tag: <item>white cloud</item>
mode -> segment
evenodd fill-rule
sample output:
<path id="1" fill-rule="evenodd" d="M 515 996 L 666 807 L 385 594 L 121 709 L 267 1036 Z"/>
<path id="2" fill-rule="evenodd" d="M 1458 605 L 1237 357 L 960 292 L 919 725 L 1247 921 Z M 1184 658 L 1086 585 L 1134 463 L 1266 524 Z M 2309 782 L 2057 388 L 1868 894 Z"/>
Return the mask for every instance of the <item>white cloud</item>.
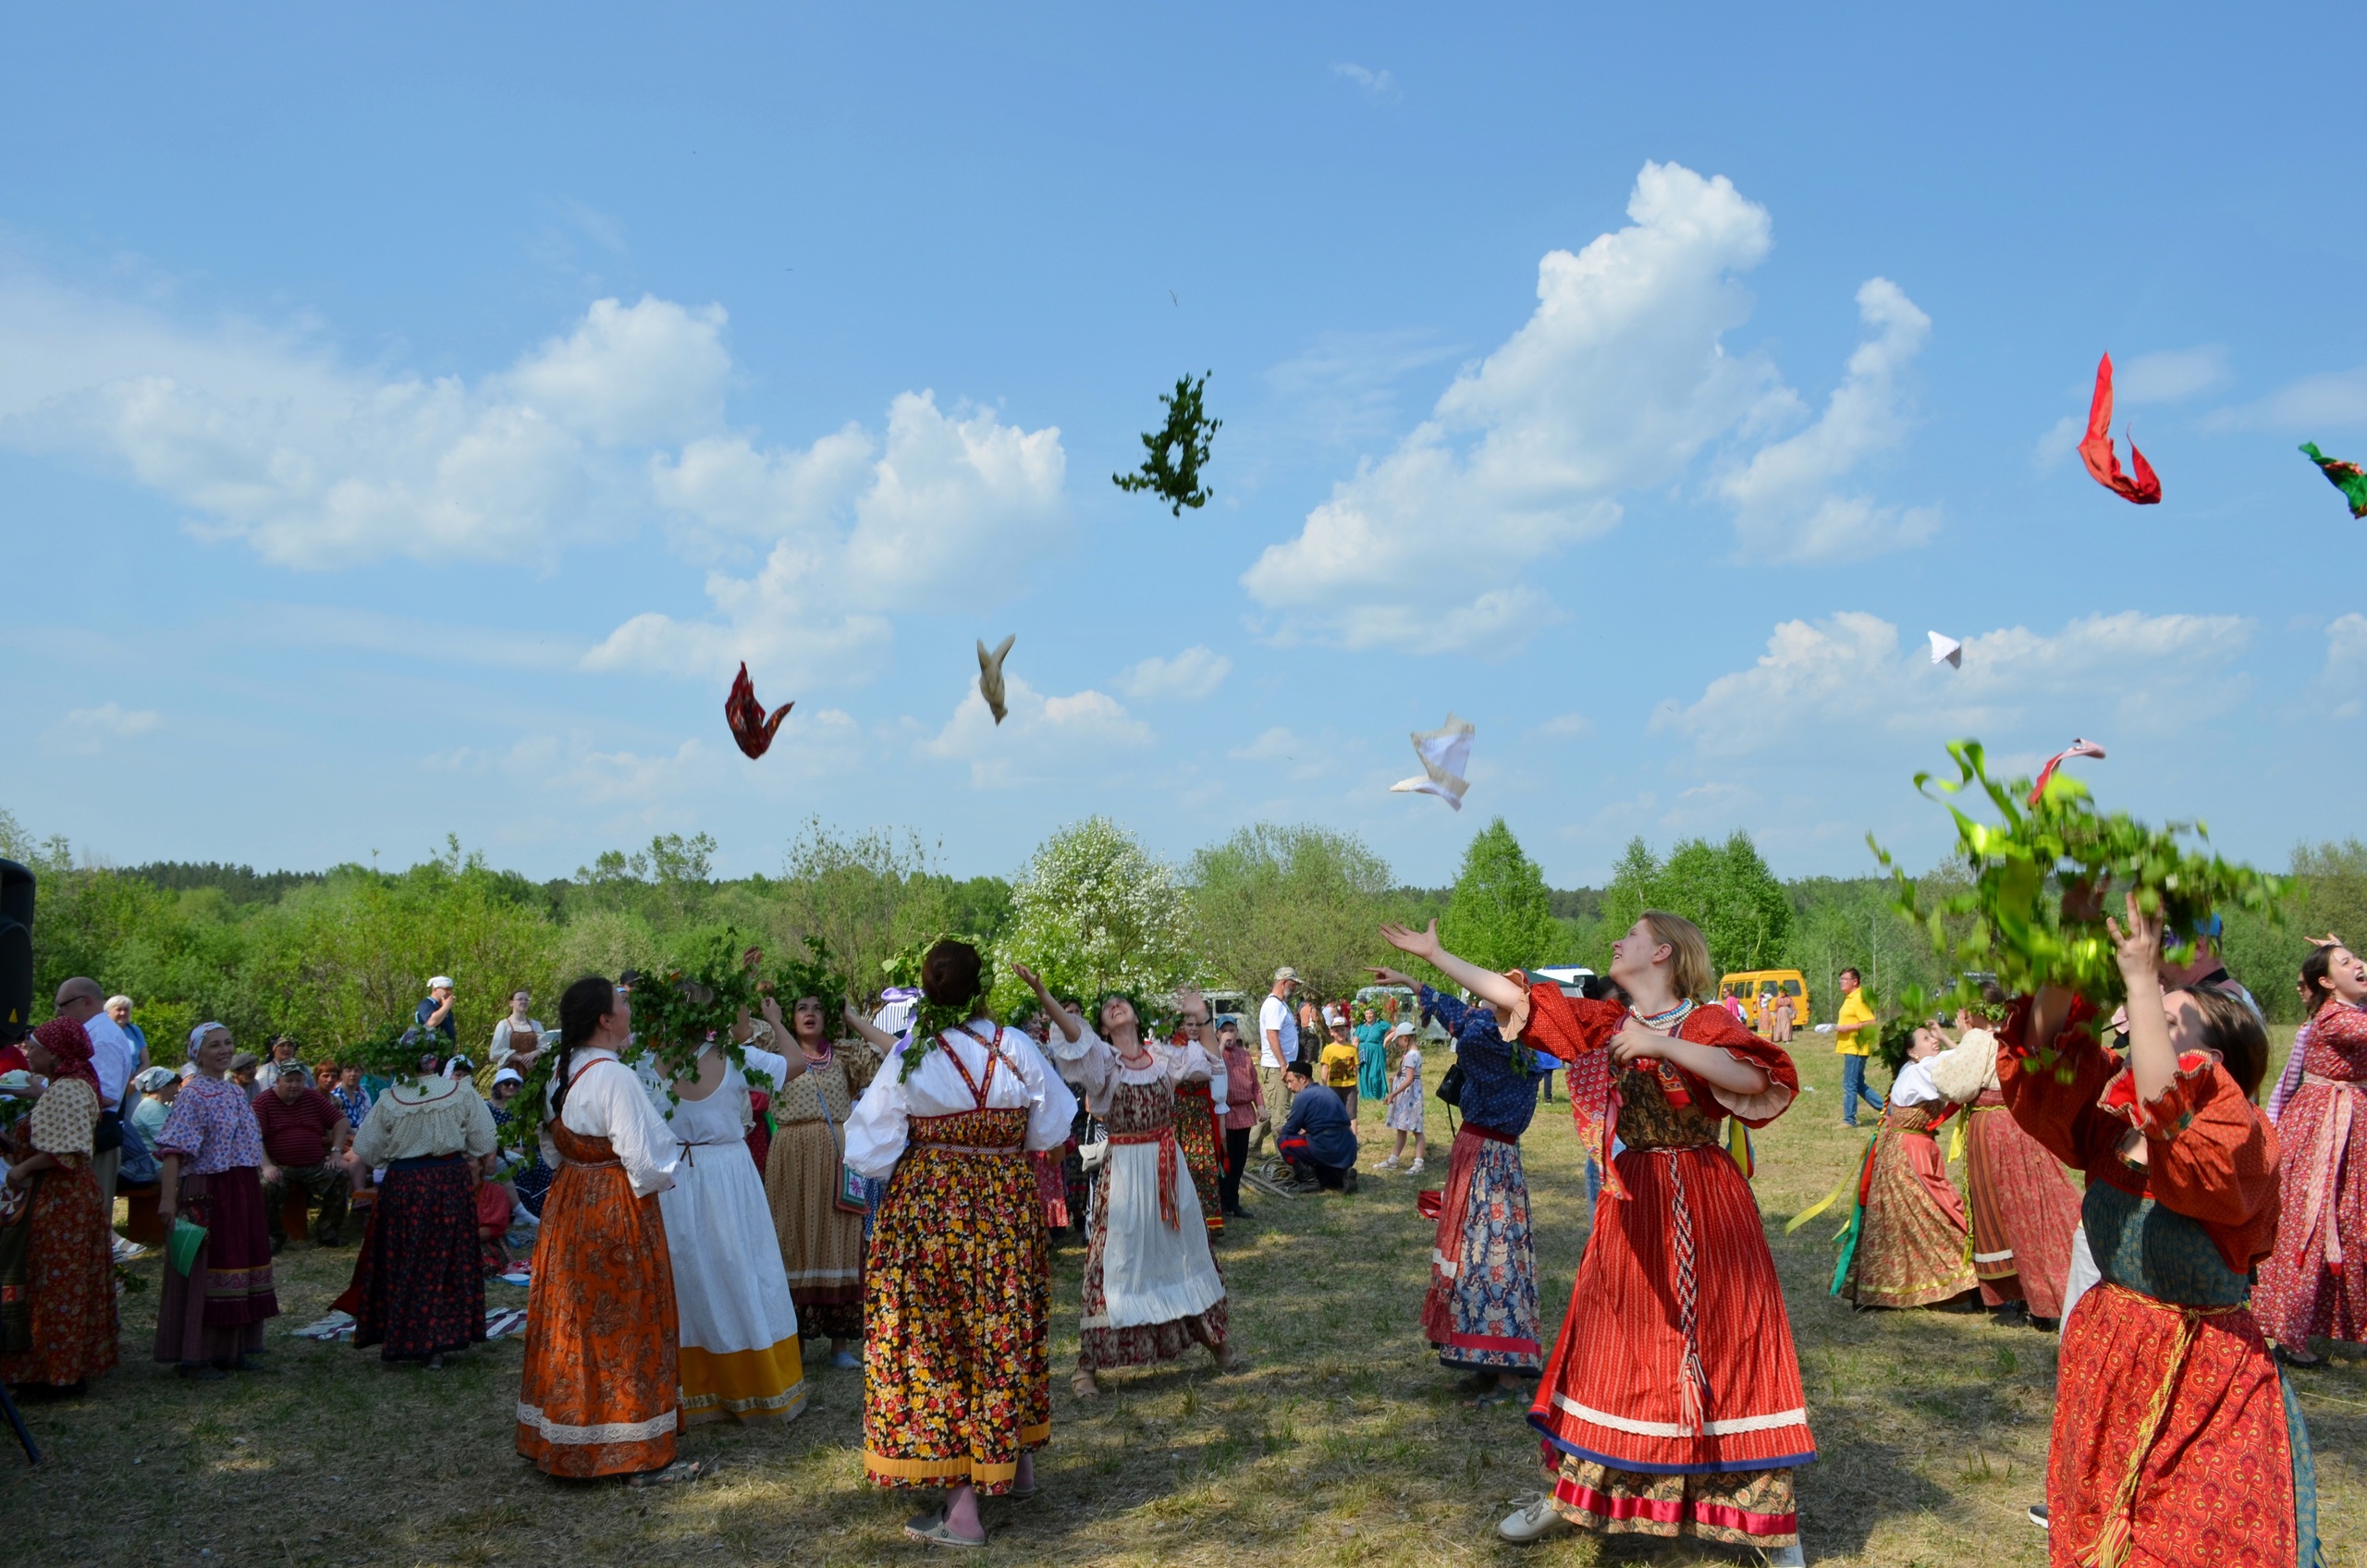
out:
<path id="1" fill-rule="evenodd" d="M 2356 692 L 2362 676 L 2367 674 L 2367 618 L 2351 611 L 2335 619 L 2325 628 L 2326 654 L 2320 678 L 2321 685 L 2348 693 Z M 2356 717 L 2362 706 L 2356 694 L 2350 694 L 2334 709 L 2336 717 Z"/>
<path id="2" fill-rule="evenodd" d="M 641 486 L 632 465 L 609 448 L 665 440 L 719 421 L 728 359 L 719 340 L 725 313 L 645 297 L 633 305 L 598 300 L 570 335 L 546 343 L 472 386 L 457 375 L 432 379 L 348 366 L 312 334 L 235 320 L 193 328 L 142 308 L 79 295 L 18 275 L 0 279 L 0 441 L 26 449 L 75 451 L 109 465 L 193 511 L 202 534 L 242 539 L 269 561 L 297 568 L 338 568 L 399 556 L 435 562 L 546 557 L 564 544 L 616 534 Z"/>
<path id="3" fill-rule="evenodd" d="M 1200 702 L 1212 694 L 1233 668 L 1231 660 L 1205 646 L 1195 645 L 1171 658 L 1148 657 L 1130 668 L 1121 679 L 1121 688 L 1136 700 Z"/>
<path id="4" fill-rule="evenodd" d="M 1743 466 L 1722 478 L 1718 489 L 1736 508 L 1736 526 L 1743 544 L 1772 558 L 1811 559 L 1897 547 L 1928 540 L 1938 525 L 1937 508 L 1883 507 L 1863 495 L 1840 495 L 1833 489 L 1869 458 L 1900 447 L 1912 425 L 1901 380 L 1928 338 L 1932 321 L 1893 282 L 1877 276 L 1860 287 L 1857 298 L 1862 322 L 1874 333 L 1852 353 L 1845 378 L 1816 422 L 1796 435 L 1763 447 Z"/>
<path id="5" fill-rule="evenodd" d="M 2367 426 L 2367 367 L 2347 372 L 2320 374 L 2300 378 L 2256 402 L 2215 410 L 2202 421 L 2207 430 L 2258 429 L 2290 434 L 2332 426 L 2353 428 Z"/>
<path id="6" fill-rule="evenodd" d="M 113 742 L 135 739 L 159 729 L 162 722 L 159 712 L 150 709 L 127 710 L 118 703 L 111 701 L 96 707 L 72 709 L 43 736 L 44 749 L 54 754 L 91 756 L 101 753 Z"/>
<path id="7" fill-rule="evenodd" d="M 2159 351 L 2139 355 L 2123 361 L 2116 361 L 2114 382 L 2116 404 L 2160 404 L 2184 400 L 2220 385 L 2227 376 L 2226 350 L 2220 345 L 2206 345 L 2189 349 Z"/>
<path id="8" fill-rule="evenodd" d="M 1296 538 L 1268 547 L 1241 581 L 1276 619 L 1278 639 L 1314 635 L 1352 647 L 1390 646 L 1422 652 L 1516 644 L 1524 619 L 1551 612 L 1550 601 L 1524 579 L 1538 561 L 1618 524 L 1620 493 L 1674 481 L 1706 445 L 1729 435 L 1756 438 L 1803 410 L 1763 356 L 1728 354 L 1723 337 L 1748 319 L 1751 301 L 1738 281 L 1771 248 L 1771 218 L 1722 177 L 1711 180 L 1674 164 L 1646 163 L 1628 201 L 1630 227 L 1597 237 L 1580 251 L 1552 251 L 1539 264 L 1538 306 L 1527 323 L 1480 364 L 1456 376 L 1425 421 L 1381 458 L 1366 461 L 1307 516 Z M 1853 358 L 1851 375 L 1819 423 L 1742 486 L 1749 521 L 1783 517 L 1792 545 L 1870 538 L 1895 542 L 1929 533 L 1930 513 L 1889 511 L 1858 496 L 1826 506 L 1813 484 L 1836 482 L 1859 458 L 1896 443 L 1903 426 L 1895 381 L 1930 325 L 1901 292 L 1878 279 L 1859 298 L 1879 335 Z"/>
<path id="9" fill-rule="evenodd" d="M 659 498 L 696 530 L 774 540 L 763 565 L 752 578 L 711 571 L 705 588 L 720 619 L 685 622 L 655 611 L 630 619 L 584 656 L 586 668 L 640 667 L 692 676 L 728 673 L 740 659 L 767 666 L 766 679 L 791 684 L 860 674 L 886 648 L 891 610 L 934 608 L 1007 587 L 1034 548 L 1049 539 L 1061 522 L 1065 459 L 1056 426 L 1030 432 L 1002 423 L 987 409 L 948 417 L 927 391 L 895 398 L 882 441 L 852 424 L 802 450 L 761 449 L 739 435 L 695 442 L 677 459 L 655 459 L 651 475 Z"/>
<path id="10" fill-rule="evenodd" d="M 1593 729 L 1591 722 L 1585 715 L 1574 711 L 1551 717 L 1534 726 L 1527 733 L 1533 738 L 1551 739 L 1575 739 L 1590 733 Z"/>
<path id="11" fill-rule="evenodd" d="M 1896 625 L 1854 610 L 1814 624 L 1795 619 L 1776 626 L 1763 655 L 1749 668 L 1717 677 L 1689 707 L 1666 701 L 1654 715 L 1652 728 L 1687 734 L 1704 756 L 1746 756 L 1760 753 L 1768 733 L 1825 733 L 1840 747 L 1877 734 L 1940 741 L 1970 734 L 1993 739 L 2024 726 L 2036 709 L 2086 716 L 2082 732 L 2097 735 L 2103 717 L 2122 729 L 2157 733 L 2233 702 L 2243 688 L 2229 668 L 2250 643 L 2254 622 L 2240 617 L 2122 613 L 2076 619 L 2052 637 L 2016 626 L 1966 638 L 1962 670 L 1931 666 L 1920 642 L 1902 652 Z"/>
<path id="12" fill-rule="evenodd" d="M 1046 696 L 1015 675 L 1006 675 L 1006 719 L 998 727 L 984 700 L 973 686 L 938 733 L 919 742 L 918 754 L 931 759 L 968 763 L 974 789 L 1017 787 L 1101 750 L 1139 750 L 1156 739 L 1148 725 L 1134 718 L 1115 698 L 1091 688 L 1065 696 Z"/>
<path id="13" fill-rule="evenodd" d="M 1340 63 L 1333 66 L 1333 74 L 1352 81 L 1377 99 L 1393 103 L 1403 97 L 1392 72 L 1386 69 L 1375 70 L 1355 63 Z"/>
<path id="14" fill-rule="evenodd" d="M 1302 780 L 1318 778 L 1328 771 L 1327 741 L 1300 736 L 1287 727 L 1274 725 L 1240 748 L 1230 749 L 1226 754 L 1232 760 L 1257 765 L 1258 773 L 1269 779 L 1279 774 Z"/>
<path id="15" fill-rule="evenodd" d="M 2085 414 L 2067 414 L 2037 440 L 2032 450 L 2032 465 L 2042 472 L 2056 467 L 2075 453 L 2086 429 Z"/>
<path id="16" fill-rule="evenodd" d="M 656 298 L 596 300 L 572 327 L 474 383 L 348 366 L 313 333 L 233 321 L 191 327 L 143 308 L 72 293 L 22 275 L 0 275 L 0 445 L 80 453 L 123 470 L 196 514 L 190 526 L 204 536 L 239 538 L 276 565 L 345 568 L 400 555 L 429 562 L 551 559 L 564 545 L 620 538 L 655 513 L 669 518 L 675 547 L 693 559 L 745 561 L 752 544 L 767 552 L 752 575 L 712 571 L 705 586 L 716 618 L 686 622 L 655 611 L 628 620 L 581 658 L 589 668 L 637 667 L 705 678 L 746 658 L 789 686 L 864 669 L 889 643 L 890 612 L 929 609 L 1005 585 L 1059 523 L 1065 461 L 1058 431 L 1005 425 L 991 410 L 940 410 L 929 391 L 899 394 L 877 435 L 852 423 L 802 447 L 764 447 L 726 425 L 725 396 L 732 373 L 721 306 L 689 307 Z M 382 646 L 392 625 L 360 617 L 337 641 Z"/>
<path id="17" fill-rule="evenodd" d="M 1456 357 L 1459 351 L 1420 328 L 1359 333 L 1328 333 L 1318 337 L 1306 350 L 1269 368 L 1263 379 L 1285 407 L 1292 435 L 1328 445 L 1352 445 L 1383 440 L 1399 426 L 1396 384 L 1412 373 Z"/>

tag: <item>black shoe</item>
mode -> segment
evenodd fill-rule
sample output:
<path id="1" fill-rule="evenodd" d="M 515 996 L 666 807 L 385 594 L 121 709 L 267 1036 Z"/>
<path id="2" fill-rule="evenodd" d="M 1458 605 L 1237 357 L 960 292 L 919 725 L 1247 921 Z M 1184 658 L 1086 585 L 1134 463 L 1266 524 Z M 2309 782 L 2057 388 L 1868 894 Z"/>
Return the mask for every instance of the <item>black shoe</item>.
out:
<path id="1" fill-rule="evenodd" d="M 1226 1211 L 1227 1218 L 1245 1221 L 1255 1219 L 1253 1212 L 1242 1207 L 1237 1207 Z"/>
<path id="2" fill-rule="evenodd" d="M 1993 1320 L 2001 1327 L 2018 1327 L 2030 1321 L 2027 1301 L 2017 1299 L 2004 1304 L 1993 1311 Z"/>
<path id="3" fill-rule="evenodd" d="M 2050 1530 L 2048 1505 L 2042 1502 L 2031 1505 L 2028 1510 L 2027 1518 L 2042 1530 Z"/>
<path id="4" fill-rule="evenodd" d="M 2060 1328 L 2060 1318 L 2030 1316 L 2026 1318 L 2027 1327 L 2039 1331 L 2048 1333 L 2057 1333 Z"/>
<path id="5" fill-rule="evenodd" d="M 1343 1187 L 1344 1192 L 1354 1194 L 1359 1192 L 1359 1179 L 1356 1171 L 1351 1169 L 1343 1176 Z"/>

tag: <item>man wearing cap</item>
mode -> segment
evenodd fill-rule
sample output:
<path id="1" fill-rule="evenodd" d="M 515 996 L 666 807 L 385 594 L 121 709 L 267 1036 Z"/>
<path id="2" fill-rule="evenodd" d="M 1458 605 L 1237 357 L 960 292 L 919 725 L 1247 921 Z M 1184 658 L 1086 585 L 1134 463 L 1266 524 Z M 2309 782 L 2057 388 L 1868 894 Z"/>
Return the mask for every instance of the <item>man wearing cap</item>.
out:
<path id="1" fill-rule="evenodd" d="M 1294 969 L 1286 965 L 1275 971 L 1269 997 L 1261 1004 L 1259 1015 L 1261 1044 L 1259 1072 L 1265 1105 L 1287 1103 L 1288 1096 L 1281 1081 L 1284 1069 L 1298 1057 L 1298 1029 L 1287 998 L 1300 983 Z M 1261 1150 L 1271 1127 L 1270 1114 L 1260 1119 L 1252 1145 Z"/>
<path id="2" fill-rule="evenodd" d="M 441 1035 L 447 1045 L 457 1045 L 457 1026 L 454 1015 L 454 981 L 448 975 L 437 974 L 428 982 L 429 997 L 418 1004 L 415 1013 L 416 1025 L 423 1035 Z"/>
<path id="3" fill-rule="evenodd" d="M 1292 1063 L 1285 1071 L 1284 1083 L 1292 1097 L 1290 1113 L 1277 1137 L 1277 1147 L 1292 1169 L 1294 1188 L 1299 1191 L 1357 1191 L 1355 1169 L 1358 1145 L 1353 1127 L 1337 1095 L 1313 1082 L 1313 1067 L 1304 1060 Z"/>
<path id="4" fill-rule="evenodd" d="M 253 1106 L 265 1156 L 260 1171 L 267 1227 L 275 1255 L 286 1242 L 282 1207 L 290 1184 L 320 1207 L 312 1235 L 319 1246 L 340 1246 L 350 1183 L 342 1158 L 353 1131 L 340 1108 L 313 1084 L 301 1062 L 286 1065 Z"/>
<path id="5" fill-rule="evenodd" d="M 283 1075 L 292 1074 L 306 1081 L 311 1079 L 311 1069 L 298 1058 L 298 1042 L 291 1036 L 276 1034 L 269 1042 L 267 1058 L 258 1069 L 256 1082 L 264 1090 L 273 1087 Z"/>

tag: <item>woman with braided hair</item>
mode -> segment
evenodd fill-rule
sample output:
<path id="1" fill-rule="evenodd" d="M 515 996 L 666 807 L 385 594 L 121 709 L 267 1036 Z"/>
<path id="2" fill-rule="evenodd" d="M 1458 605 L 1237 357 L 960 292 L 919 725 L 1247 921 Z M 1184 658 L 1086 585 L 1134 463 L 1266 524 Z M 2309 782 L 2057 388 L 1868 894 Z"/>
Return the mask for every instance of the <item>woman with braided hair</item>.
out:
<path id="1" fill-rule="evenodd" d="M 1551 1482 L 1498 1525 L 1504 1539 L 1532 1542 L 1567 1523 L 1598 1532 L 1683 1536 L 1754 1548 L 1775 1564 L 1801 1562 L 1792 1470 L 1816 1457 L 1785 1305 L 1753 1194 L 1720 1140 L 1725 1117 L 1763 1127 L 1790 1106 L 1798 1090 L 1791 1059 L 1709 1001 L 1717 977 L 1699 927 L 1679 916 L 1648 910 L 1614 945 L 1609 973 L 1631 1003 L 1566 998 L 1551 980 L 1527 985 L 1444 952 L 1435 934 L 1385 925 L 1382 938 L 1435 967 L 1497 1013 L 1504 1035 L 1568 1064 L 1571 1108 L 1583 1141 L 1608 1167 L 1570 1305 L 1531 1409 Z"/>
<path id="2" fill-rule="evenodd" d="M 1033 1452 L 1049 1440 L 1049 1243 L 1029 1155 L 1066 1142 L 1075 1097 L 1024 1033 L 996 1024 L 984 1009 L 989 984 L 975 948 L 949 938 L 931 946 L 921 963 L 921 997 L 908 1042 L 875 1076 L 847 1123 L 845 1162 L 860 1175 L 886 1181 L 865 1271 L 865 1467 L 872 1483 L 890 1488 L 946 1488 L 945 1505 L 907 1521 L 906 1534 L 935 1545 L 981 1546 L 980 1495 L 1034 1496 Z"/>

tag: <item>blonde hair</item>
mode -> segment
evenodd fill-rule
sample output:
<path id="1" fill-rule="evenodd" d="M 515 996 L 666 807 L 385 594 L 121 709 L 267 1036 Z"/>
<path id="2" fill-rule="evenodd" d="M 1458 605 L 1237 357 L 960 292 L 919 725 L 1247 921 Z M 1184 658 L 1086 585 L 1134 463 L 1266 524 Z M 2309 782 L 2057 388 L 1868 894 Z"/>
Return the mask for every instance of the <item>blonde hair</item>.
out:
<path id="1" fill-rule="evenodd" d="M 1651 932 L 1657 943 L 1671 947 L 1670 979 L 1674 991 L 1681 998 L 1703 1003 L 1715 994 L 1716 977 L 1706 942 L 1698 925 L 1682 916 L 1660 910 L 1646 910 L 1638 918 Z"/>

